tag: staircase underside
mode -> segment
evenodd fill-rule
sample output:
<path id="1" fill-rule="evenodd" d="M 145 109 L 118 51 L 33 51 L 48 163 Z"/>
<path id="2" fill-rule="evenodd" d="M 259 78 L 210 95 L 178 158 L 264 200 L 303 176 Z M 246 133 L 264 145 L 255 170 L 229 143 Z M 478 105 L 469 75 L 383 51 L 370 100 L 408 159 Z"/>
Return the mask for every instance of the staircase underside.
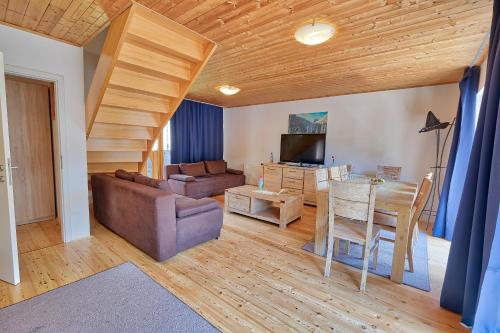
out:
<path id="1" fill-rule="evenodd" d="M 113 172 L 119 168 L 131 171 L 144 171 L 154 144 L 160 136 L 163 128 L 172 116 L 187 93 L 189 88 L 203 68 L 215 49 L 215 44 L 194 32 L 145 7 L 134 3 L 111 23 L 87 98 L 86 109 L 87 133 L 87 160 L 89 173 Z"/>

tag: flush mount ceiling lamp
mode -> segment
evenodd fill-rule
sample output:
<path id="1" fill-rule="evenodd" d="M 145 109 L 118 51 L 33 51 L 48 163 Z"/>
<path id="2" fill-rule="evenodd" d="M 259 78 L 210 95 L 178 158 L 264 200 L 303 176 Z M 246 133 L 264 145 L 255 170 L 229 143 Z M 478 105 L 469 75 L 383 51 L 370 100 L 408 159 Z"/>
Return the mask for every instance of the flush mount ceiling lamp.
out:
<path id="1" fill-rule="evenodd" d="M 331 24 L 313 21 L 313 22 L 302 26 L 296 30 L 295 35 L 295 39 L 299 42 L 306 45 L 317 45 L 325 42 L 331 38 L 335 33 L 335 28 Z"/>
<path id="2" fill-rule="evenodd" d="M 239 92 L 241 90 L 238 88 L 233 86 L 227 85 L 223 85 L 216 87 L 217 90 L 226 95 L 233 95 Z"/>

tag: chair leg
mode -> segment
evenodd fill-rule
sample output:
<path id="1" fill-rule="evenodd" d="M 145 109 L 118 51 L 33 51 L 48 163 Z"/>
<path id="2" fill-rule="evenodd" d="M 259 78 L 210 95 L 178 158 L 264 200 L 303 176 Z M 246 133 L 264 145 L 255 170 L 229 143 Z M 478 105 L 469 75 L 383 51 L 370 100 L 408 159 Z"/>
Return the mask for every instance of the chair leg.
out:
<path id="1" fill-rule="evenodd" d="M 328 233 L 327 244 L 327 248 L 326 259 L 324 275 L 325 277 L 329 277 L 331 273 L 331 269 L 333 252 L 334 243 L 335 241 L 334 236 L 334 228 L 333 223 L 329 223 Z M 336 243 L 338 243 L 337 239 Z"/>
<path id="2" fill-rule="evenodd" d="M 335 239 L 334 248 L 334 256 L 339 256 L 340 243 L 340 239 Z"/>
<path id="3" fill-rule="evenodd" d="M 378 264 L 379 246 L 379 239 L 377 239 L 376 244 L 376 246 L 373 253 L 373 264 L 375 271 L 377 268 Z"/>
<path id="4" fill-rule="evenodd" d="M 350 242 L 349 240 L 345 240 L 344 249 L 345 254 L 348 255 L 349 255 L 350 251 Z"/>
<path id="5" fill-rule="evenodd" d="M 368 270 L 369 261 L 370 253 L 370 244 L 366 244 L 363 248 L 363 264 L 360 288 L 361 292 L 366 290 L 366 285 Z"/>
<path id="6" fill-rule="evenodd" d="M 407 247 L 407 255 L 409 266 L 409 270 L 410 272 L 414 272 L 413 252 L 413 241 L 411 240 L 409 240 Z"/>

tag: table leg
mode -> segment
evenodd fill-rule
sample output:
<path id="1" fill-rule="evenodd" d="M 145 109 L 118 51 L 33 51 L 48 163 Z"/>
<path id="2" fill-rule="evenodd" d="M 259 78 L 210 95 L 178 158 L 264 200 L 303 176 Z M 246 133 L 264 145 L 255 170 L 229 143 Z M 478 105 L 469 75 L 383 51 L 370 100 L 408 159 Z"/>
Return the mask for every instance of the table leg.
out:
<path id="1" fill-rule="evenodd" d="M 398 210 L 398 214 L 394 247 L 392 266 L 391 279 L 394 282 L 398 283 L 402 283 L 404 270 L 405 266 L 406 252 L 408 242 L 410 219 L 410 209 L 402 208 Z"/>
<path id="2" fill-rule="evenodd" d="M 319 191 L 316 196 L 317 200 L 316 219 L 315 232 L 314 249 L 314 253 L 321 256 L 325 256 L 327 247 L 328 225 L 328 191 Z"/>
<path id="3" fill-rule="evenodd" d="M 280 207 L 279 220 L 279 228 L 281 229 L 285 229 L 286 227 L 286 221 L 287 217 L 286 214 L 287 210 L 287 206 L 286 203 L 282 202 L 279 207 Z"/>

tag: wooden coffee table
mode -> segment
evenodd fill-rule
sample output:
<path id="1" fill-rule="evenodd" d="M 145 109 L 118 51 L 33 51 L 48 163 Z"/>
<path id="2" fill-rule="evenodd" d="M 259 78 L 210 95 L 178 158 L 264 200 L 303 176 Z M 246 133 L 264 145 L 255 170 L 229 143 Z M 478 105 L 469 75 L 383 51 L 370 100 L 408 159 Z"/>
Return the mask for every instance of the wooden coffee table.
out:
<path id="1" fill-rule="evenodd" d="M 287 193 L 280 194 L 267 191 L 259 191 L 256 186 L 248 185 L 232 188 L 225 190 L 225 205 L 226 211 L 240 214 L 277 224 L 282 228 L 286 228 L 287 224 L 302 217 L 303 207 L 303 195 Z"/>

